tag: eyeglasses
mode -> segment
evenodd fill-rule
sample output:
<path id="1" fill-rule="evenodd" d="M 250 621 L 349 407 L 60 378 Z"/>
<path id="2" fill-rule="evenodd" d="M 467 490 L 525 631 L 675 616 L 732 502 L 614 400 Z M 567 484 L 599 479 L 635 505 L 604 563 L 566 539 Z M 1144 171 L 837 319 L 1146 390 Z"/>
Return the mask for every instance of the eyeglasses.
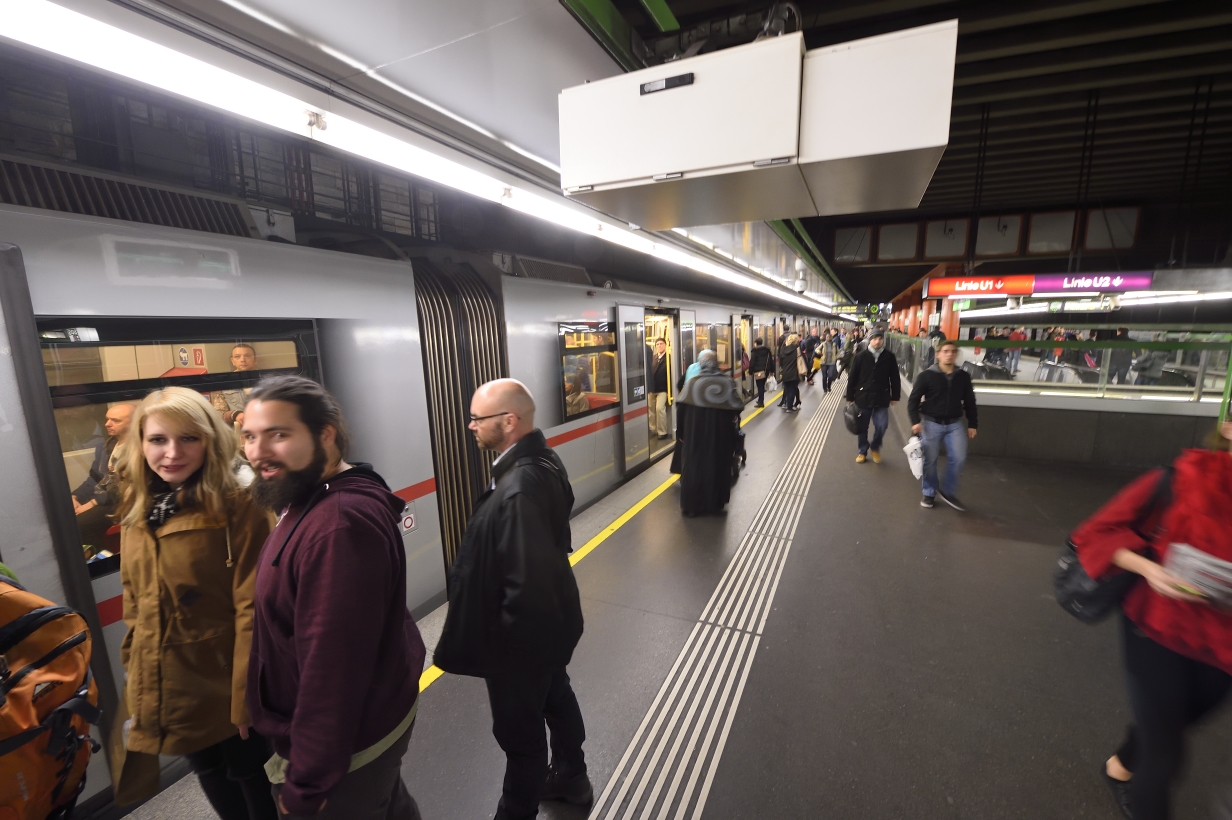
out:
<path id="1" fill-rule="evenodd" d="M 498 413 L 485 416 L 478 416 L 470 415 L 469 418 L 471 423 L 477 423 L 492 418 L 505 415 L 512 415 L 512 413 L 507 411 L 503 411 Z"/>

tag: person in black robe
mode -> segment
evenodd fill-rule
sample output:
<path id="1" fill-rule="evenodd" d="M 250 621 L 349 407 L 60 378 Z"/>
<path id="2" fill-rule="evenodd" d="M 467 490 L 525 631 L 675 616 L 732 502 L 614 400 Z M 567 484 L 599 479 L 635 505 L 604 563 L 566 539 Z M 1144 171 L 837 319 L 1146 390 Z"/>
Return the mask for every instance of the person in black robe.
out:
<path id="1" fill-rule="evenodd" d="M 678 405 L 688 410 L 678 415 L 678 425 L 683 428 L 682 439 L 676 447 L 680 455 L 682 512 L 687 517 L 720 512 L 729 500 L 739 428 L 739 416 L 743 406 L 737 382 L 719 372 L 717 357 L 713 351 L 704 351 L 699 358 L 699 373 L 687 380 L 678 397 Z"/>

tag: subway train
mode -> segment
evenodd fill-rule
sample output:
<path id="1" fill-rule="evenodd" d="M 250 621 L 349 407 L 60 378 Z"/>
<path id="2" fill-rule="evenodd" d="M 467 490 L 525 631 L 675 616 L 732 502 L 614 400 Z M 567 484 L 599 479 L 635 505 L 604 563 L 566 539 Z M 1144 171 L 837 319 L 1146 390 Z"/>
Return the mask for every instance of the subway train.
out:
<path id="1" fill-rule="evenodd" d="M 722 367 L 752 395 L 746 354 L 752 339 L 828 318 L 787 315 L 606 280 L 598 285 L 580 268 L 497 253 L 488 256 L 436 249 L 394 261 L 279 243 L 0 205 L 0 296 L 4 323 L 0 353 L 0 557 L 33 592 L 83 611 L 95 636 L 93 665 L 104 710 L 112 714 L 124 684 L 120 648 L 124 634 L 118 529 L 107 517 L 78 514 L 73 495 L 98 480 L 99 456 L 107 445 L 107 411 L 165 385 L 183 385 L 202 391 L 222 413 L 242 406 L 244 394 L 266 373 L 297 373 L 319 380 L 338 397 L 352 430 L 352 460 L 371 462 L 406 504 L 401 523 L 407 555 L 407 604 L 417 617 L 444 603 L 447 574 L 471 508 L 488 483 L 491 456 L 480 452 L 467 428 L 470 396 L 479 383 L 505 375 L 522 380 L 537 398 L 536 422 L 568 468 L 579 509 L 665 453 L 673 443 L 649 430 L 647 361 L 656 339 L 667 341 L 670 389 L 701 350 L 714 349 Z M 110 781 L 102 753 L 92 763 L 83 805 L 106 803 Z"/>

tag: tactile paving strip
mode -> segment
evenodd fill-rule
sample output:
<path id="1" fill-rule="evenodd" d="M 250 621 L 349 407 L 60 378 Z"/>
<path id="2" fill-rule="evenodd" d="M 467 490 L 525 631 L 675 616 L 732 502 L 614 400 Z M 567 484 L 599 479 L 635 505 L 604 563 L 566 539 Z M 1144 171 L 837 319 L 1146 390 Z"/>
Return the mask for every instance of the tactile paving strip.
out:
<path id="1" fill-rule="evenodd" d="M 590 820 L 697 820 L 701 817 L 775 594 L 825 441 L 843 397 L 837 381 L 833 392 L 824 399 L 781 470 L 651 706 L 590 815 Z"/>

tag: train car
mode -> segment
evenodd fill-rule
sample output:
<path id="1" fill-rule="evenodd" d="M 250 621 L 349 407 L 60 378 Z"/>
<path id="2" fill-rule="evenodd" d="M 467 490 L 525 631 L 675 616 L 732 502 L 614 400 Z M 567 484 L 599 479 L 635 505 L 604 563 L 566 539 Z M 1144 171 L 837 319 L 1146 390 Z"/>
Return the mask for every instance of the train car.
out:
<path id="1" fill-rule="evenodd" d="M 620 284 L 608 289 L 507 275 L 493 259 L 461 252 L 392 260 L 12 206 L 0 206 L 0 290 L 6 346 L 0 359 L 1 557 L 32 591 L 82 610 L 95 636 L 94 666 L 104 710 L 113 714 L 124 683 L 119 651 L 123 636 L 118 528 L 106 516 L 82 514 L 79 497 L 107 460 L 107 412 L 168 384 L 197 388 L 222 413 L 234 413 L 262 374 L 295 372 L 321 381 L 338 397 L 352 430 L 352 460 L 370 462 L 407 504 L 403 517 L 409 608 L 421 616 L 445 601 L 446 576 L 474 501 L 487 484 L 491 457 L 479 451 L 466 427 L 470 395 L 480 382 L 507 374 L 526 382 L 538 400 L 537 423 L 563 457 L 581 508 L 670 450 L 672 436 L 662 440 L 648 429 L 646 370 L 656 339 L 666 341 L 670 369 L 669 410 L 679 376 L 703 348 L 716 350 L 722 367 L 751 394 L 746 351 L 756 336 L 774 337 L 803 319 Z M 109 782 L 104 755 L 98 755 L 84 797 L 104 801 Z"/>

